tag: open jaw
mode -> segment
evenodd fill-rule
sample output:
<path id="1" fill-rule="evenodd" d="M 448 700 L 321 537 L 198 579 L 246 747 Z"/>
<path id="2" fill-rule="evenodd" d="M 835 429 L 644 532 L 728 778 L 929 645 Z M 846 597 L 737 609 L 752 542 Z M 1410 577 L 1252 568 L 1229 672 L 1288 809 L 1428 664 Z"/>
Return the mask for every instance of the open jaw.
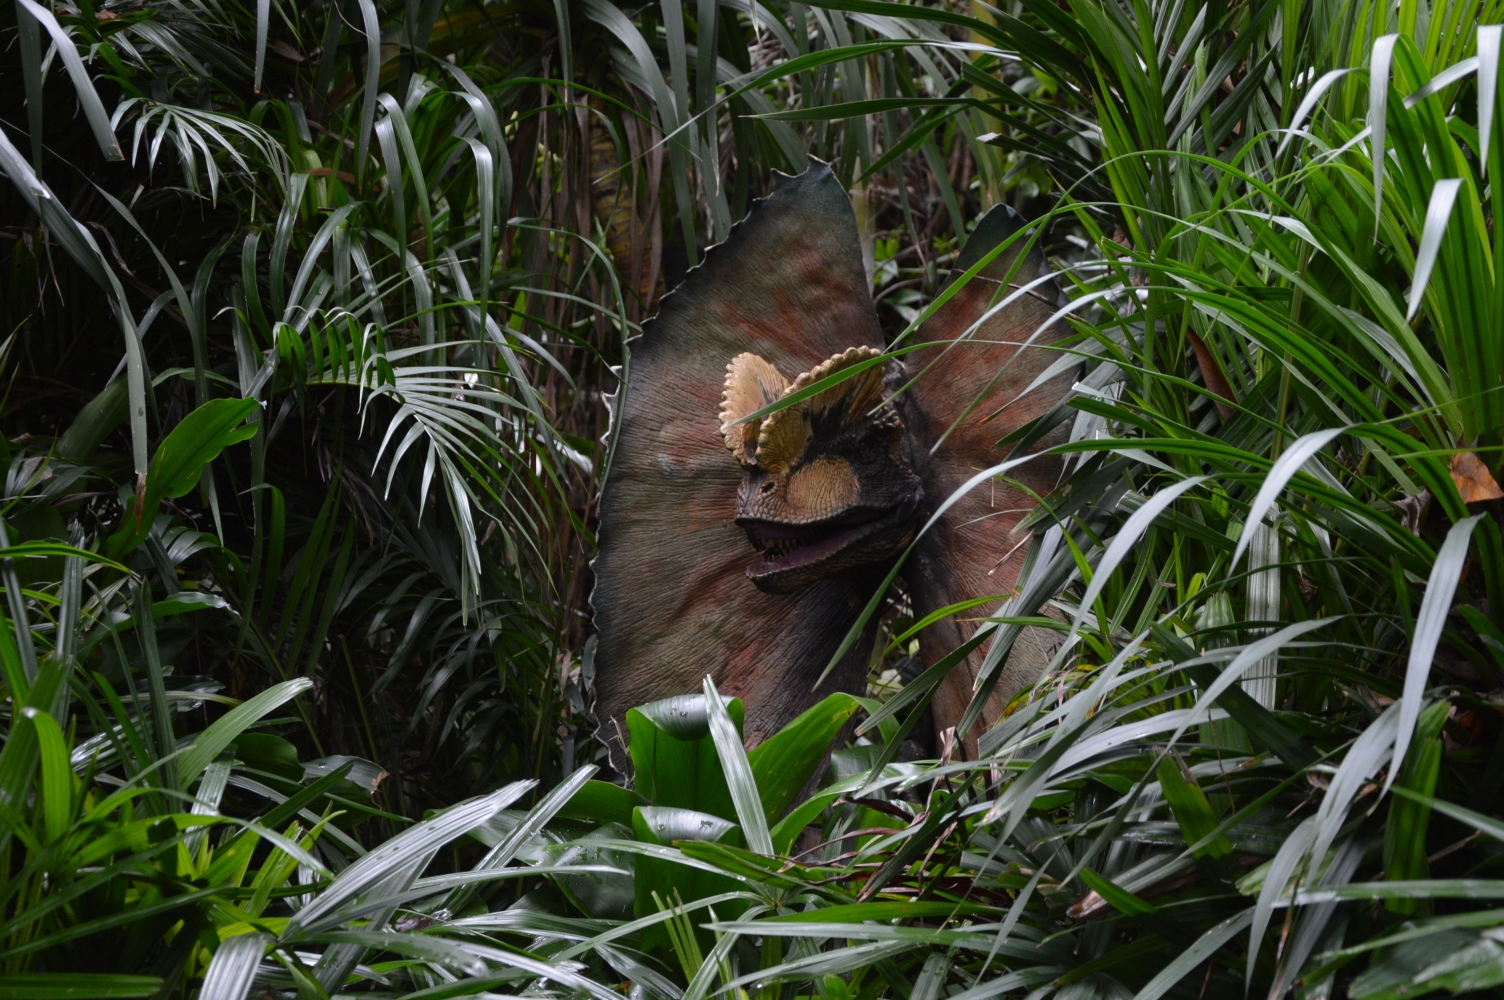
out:
<path id="1" fill-rule="evenodd" d="M 747 576 L 761 588 L 782 591 L 790 585 L 796 589 L 828 576 L 836 576 L 866 564 L 889 558 L 909 540 L 916 504 L 907 502 L 886 510 L 862 510 L 813 524 L 798 525 L 739 517 L 736 522 L 747 532 L 749 541 L 762 554 L 748 567 Z M 840 558 L 848 552 L 853 558 Z"/>

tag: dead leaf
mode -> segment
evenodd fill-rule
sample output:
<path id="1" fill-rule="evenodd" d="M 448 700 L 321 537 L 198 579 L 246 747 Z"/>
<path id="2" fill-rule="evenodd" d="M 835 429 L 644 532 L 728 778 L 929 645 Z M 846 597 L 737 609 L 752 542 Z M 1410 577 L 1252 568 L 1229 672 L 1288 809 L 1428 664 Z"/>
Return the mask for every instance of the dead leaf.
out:
<path id="1" fill-rule="evenodd" d="M 1451 476 L 1464 502 L 1471 503 L 1504 498 L 1504 493 L 1485 465 L 1471 452 L 1458 452 L 1453 457 L 1451 464 Z"/>
<path id="2" fill-rule="evenodd" d="M 1401 525 L 1418 538 L 1420 534 L 1425 515 L 1431 501 L 1431 493 L 1423 489 L 1419 494 L 1401 499 L 1395 502 L 1396 507 L 1401 510 Z"/>
<path id="3" fill-rule="evenodd" d="M 1201 370 L 1206 387 L 1214 397 L 1213 401 L 1221 417 L 1225 420 L 1232 418 L 1235 411 L 1228 403 L 1236 402 L 1235 394 L 1215 357 L 1203 340 L 1193 331 L 1187 331 L 1194 352 Z"/>
<path id="4" fill-rule="evenodd" d="M 1108 904 L 1096 891 L 1092 890 L 1068 908 L 1066 912 L 1067 919 L 1080 920 L 1106 910 Z"/>
<path id="5" fill-rule="evenodd" d="M 270 49 L 283 58 L 296 63 L 304 62 L 304 58 L 295 48 L 285 41 L 279 39 L 271 44 Z"/>
<path id="6" fill-rule="evenodd" d="M 335 171 L 330 168 L 320 167 L 307 169 L 304 173 L 312 177 L 328 177 L 333 176 L 346 183 L 353 184 L 355 180 L 352 174 L 342 171 Z"/>
<path id="7" fill-rule="evenodd" d="M 135 506 L 134 510 L 135 520 L 135 526 L 139 531 L 144 511 L 144 499 L 147 481 L 147 473 L 138 471 L 135 487 Z"/>
<path id="8" fill-rule="evenodd" d="M 95 13 L 96 22 L 105 22 L 118 19 L 119 15 L 117 13 L 107 10 L 100 10 Z"/>
<path id="9" fill-rule="evenodd" d="M 1392 703 L 1394 699 L 1374 691 L 1365 685 L 1358 684 L 1355 689 L 1358 695 L 1376 714 L 1380 713 Z"/>

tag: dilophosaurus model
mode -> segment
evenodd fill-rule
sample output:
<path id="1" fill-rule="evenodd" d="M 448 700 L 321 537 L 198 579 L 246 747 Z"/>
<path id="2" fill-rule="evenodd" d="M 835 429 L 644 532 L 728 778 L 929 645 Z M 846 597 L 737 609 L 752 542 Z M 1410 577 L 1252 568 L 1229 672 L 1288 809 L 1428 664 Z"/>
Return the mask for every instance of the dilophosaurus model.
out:
<path id="1" fill-rule="evenodd" d="M 832 690 L 863 693 L 873 637 L 871 625 L 817 688 L 815 684 L 900 554 L 919 538 L 901 569 L 916 618 L 965 600 L 996 598 L 931 626 L 920 635 L 921 659 L 929 667 L 965 641 L 1013 590 L 1029 536 L 1014 527 L 1059 480 L 1059 461 L 1043 455 L 1008 473 L 1027 490 L 997 478 L 981 483 L 948 508 L 928 531 L 919 530 L 959 487 L 1003 458 L 997 441 L 1055 406 L 1070 381 L 1065 374 L 1017 400 L 1060 355 L 1042 346 L 1059 335 L 1041 327 L 1057 309 L 1059 294 L 1037 249 L 1018 262 L 1022 238 L 996 256 L 923 324 L 910 343 L 927 346 L 887 361 L 848 195 L 827 166 L 812 157 L 807 171 L 779 182 L 669 296 L 632 346 L 615 407 L 611 454 L 601 497 L 595 589 L 597 718 L 617 760 L 627 709 L 655 699 L 698 691 L 707 672 L 722 693 L 744 699 L 746 741 L 753 746 Z M 995 719 L 1002 700 L 1035 680 L 1050 655 L 1048 632 L 1030 628 L 1016 641 L 983 720 Z M 985 643 L 951 671 L 931 702 L 937 731 L 955 724 L 970 702 Z M 1019 228 L 1001 207 L 980 220 L 956 264 L 955 275 L 973 267 Z M 754 416 L 774 402 L 852 369 L 857 371 L 760 418 Z"/>

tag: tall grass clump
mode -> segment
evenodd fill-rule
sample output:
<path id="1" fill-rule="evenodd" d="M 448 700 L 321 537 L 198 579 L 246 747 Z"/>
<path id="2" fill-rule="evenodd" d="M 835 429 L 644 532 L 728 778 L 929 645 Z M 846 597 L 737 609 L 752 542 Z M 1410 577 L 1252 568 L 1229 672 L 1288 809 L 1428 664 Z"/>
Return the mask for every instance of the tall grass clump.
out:
<path id="1" fill-rule="evenodd" d="M 1504 981 L 1500 793 L 1504 788 L 1504 341 L 1504 243 L 1494 216 L 1504 153 L 1497 2 L 1015 0 L 1004 6 L 850 0 L 722 4 L 158 3 L 55 4 L 17 0 L 4 26 L 0 153 L 7 395 L 0 622 L 0 997 L 287 995 L 906 998 L 1406 997 L 1494 992 Z M 589 549 L 611 372 L 658 298 L 806 151 L 833 160 L 858 212 L 881 319 L 894 338 L 919 322 L 979 209 L 1005 199 L 1025 214 L 1067 291 L 1057 367 L 1077 381 L 1044 417 L 999 439 L 998 459 L 1064 437 L 1065 479 L 1027 519 L 1035 540 L 1016 593 L 987 631 L 973 725 L 1023 623 L 1054 622 L 1060 654 L 994 727 L 929 762 L 898 759 L 938 678 L 829 699 L 750 753 L 739 738 L 742 706 L 707 689 L 631 712 L 633 774 L 608 781 L 590 731 Z M 884 612 L 893 668 L 913 637 L 898 594 Z"/>

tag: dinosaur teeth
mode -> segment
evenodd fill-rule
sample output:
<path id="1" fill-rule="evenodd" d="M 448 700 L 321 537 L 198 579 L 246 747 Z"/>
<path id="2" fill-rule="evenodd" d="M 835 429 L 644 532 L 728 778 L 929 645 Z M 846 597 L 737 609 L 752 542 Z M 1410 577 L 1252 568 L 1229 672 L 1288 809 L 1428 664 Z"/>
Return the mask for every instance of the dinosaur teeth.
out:
<path id="1" fill-rule="evenodd" d="M 780 559 L 807 544 L 809 540 L 806 536 L 801 536 L 767 541 L 758 546 L 769 558 Z"/>
<path id="2" fill-rule="evenodd" d="M 821 523 L 817 525 L 767 525 L 752 527 L 747 532 L 750 543 L 760 554 L 764 563 L 782 563 L 796 557 L 800 551 L 823 544 L 832 534 L 841 530 L 842 525 Z"/>

